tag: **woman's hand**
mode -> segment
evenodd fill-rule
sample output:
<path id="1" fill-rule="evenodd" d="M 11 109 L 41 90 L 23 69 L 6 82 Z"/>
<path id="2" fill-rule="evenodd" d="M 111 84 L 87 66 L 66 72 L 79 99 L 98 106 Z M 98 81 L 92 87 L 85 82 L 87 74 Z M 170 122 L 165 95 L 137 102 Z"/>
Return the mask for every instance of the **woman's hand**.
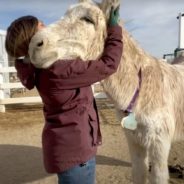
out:
<path id="1" fill-rule="evenodd" d="M 111 7 L 110 17 L 108 23 L 109 26 L 114 26 L 118 25 L 119 17 L 119 12 L 120 6 L 118 6 L 115 10 L 114 7 Z"/>

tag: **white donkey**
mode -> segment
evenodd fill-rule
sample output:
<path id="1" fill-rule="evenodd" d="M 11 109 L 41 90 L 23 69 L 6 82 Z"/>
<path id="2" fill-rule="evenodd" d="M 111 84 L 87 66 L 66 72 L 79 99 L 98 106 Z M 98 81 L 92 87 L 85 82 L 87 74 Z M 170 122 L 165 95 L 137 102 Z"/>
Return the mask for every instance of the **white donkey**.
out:
<path id="1" fill-rule="evenodd" d="M 147 54 L 139 47 L 128 33 L 123 28 L 123 34 L 124 50 L 121 62 L 117 72 L 102 82 L 103 88 L 113 101 L 119 113 L 120 121 L 123 115 L 123 111 L 127 110 L 132 111 L 138 124 L 135 130 L 124 129 L 127 137 L 132 162 L 133 184 L 145 184 L 147 181 L 149 161 L 152 164 L 150 180 L 150 184 L 168 184 L 169 175 L 168 170 L 168 158 L 172 140 L 181 138 L 184 134 L 184 66 L 178 65 L 171 65 L 161 61 Z M 32 61 L 35 66 L 41 68 L 48 68 L 52 63 L 58 59 L 74 59 L 78 57 L 84 60 L 95 59 L 99 57 L 103 52 L 104 44 L 107 35 L 106 28 L 106 22 L 109 16 L 111 5 L 116 7 L 120 4 L 118 0 L 105 0 L 97 4 L 89 0 L 84 0 L 68 9 L 63 19 L 49 26 L 36 34 L 31 41 L 29 53 Z"/>

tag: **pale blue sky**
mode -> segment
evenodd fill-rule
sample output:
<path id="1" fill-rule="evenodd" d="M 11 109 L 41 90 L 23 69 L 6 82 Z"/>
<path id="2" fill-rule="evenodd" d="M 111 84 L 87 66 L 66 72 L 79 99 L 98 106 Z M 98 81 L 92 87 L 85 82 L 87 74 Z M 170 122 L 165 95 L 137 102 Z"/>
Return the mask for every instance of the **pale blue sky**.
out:
<path id="1" fill-rule="evenodd" d="M 172 53 L 174 49 L 178 47 L 178 21 L 176 18 L 180 12 L 184 12 L 184 0 L 122 0 L 121 5 L 121 18 L 124 20 L 126 28 L 143 48 L 153 56 L 161 58 L 163 54 Z M 33 15 L 44 21 L 47 24 L 57 20 L 62 16 L 67 8 L 71 5 L 77 2 L 77 0 L 12 0 L 0 0 L 0 29 L 6 30 L 8 26 L 14 19 L 24 15 Z"/>

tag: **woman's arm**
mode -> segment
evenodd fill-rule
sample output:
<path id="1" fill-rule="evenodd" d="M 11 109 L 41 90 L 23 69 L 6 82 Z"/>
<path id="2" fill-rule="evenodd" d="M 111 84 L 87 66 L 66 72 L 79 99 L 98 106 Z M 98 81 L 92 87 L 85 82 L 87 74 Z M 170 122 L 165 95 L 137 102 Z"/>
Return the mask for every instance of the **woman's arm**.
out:
<path id="1" fill-rule="evenodd" d="M 35 84 L 35 70 L 34 66 L 30 63 L 24 63 L 23 60 L 16 60 L 15 63 L 15 67 L 17 71 L 17 75 L 21 82 L 26 88 L 30 90 L 34 88 Z"/>

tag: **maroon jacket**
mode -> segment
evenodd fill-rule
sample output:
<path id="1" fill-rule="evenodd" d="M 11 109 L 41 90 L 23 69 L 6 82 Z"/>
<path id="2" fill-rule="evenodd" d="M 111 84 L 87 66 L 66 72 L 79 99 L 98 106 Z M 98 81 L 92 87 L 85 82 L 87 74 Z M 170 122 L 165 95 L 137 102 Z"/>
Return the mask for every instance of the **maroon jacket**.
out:
<path id="1" fill-rule="evenodd" d="M 99 120 L 95 100 L 92 92 L 91 85 L 92 84 L 105 78 L 116 72 L 122 55 L 122 32 L 121 27 L 115 26 L 108 29 L 108 37 L 106 41 L 104 52 L 100 60 L 84 62 L 78 59 L 74 60 L 57 60 L 52 66 L 47 69 L 36 69 L 30 65 L 24 63 L 20 61 L 16 61 L 16 68 L 20 79 L 24 86 L 31 90 L 35 86 L 36 86 L 44 105 L 43 109 L 46 122 L 43 131 L 42 138 L 44 162 L 47 172 L 52 173 L 56 173 L 64 171 L 74 166 L 86 161 L 96 155 L 97 146 L 101 144 L 101 134 L 99 124 Z"/>

